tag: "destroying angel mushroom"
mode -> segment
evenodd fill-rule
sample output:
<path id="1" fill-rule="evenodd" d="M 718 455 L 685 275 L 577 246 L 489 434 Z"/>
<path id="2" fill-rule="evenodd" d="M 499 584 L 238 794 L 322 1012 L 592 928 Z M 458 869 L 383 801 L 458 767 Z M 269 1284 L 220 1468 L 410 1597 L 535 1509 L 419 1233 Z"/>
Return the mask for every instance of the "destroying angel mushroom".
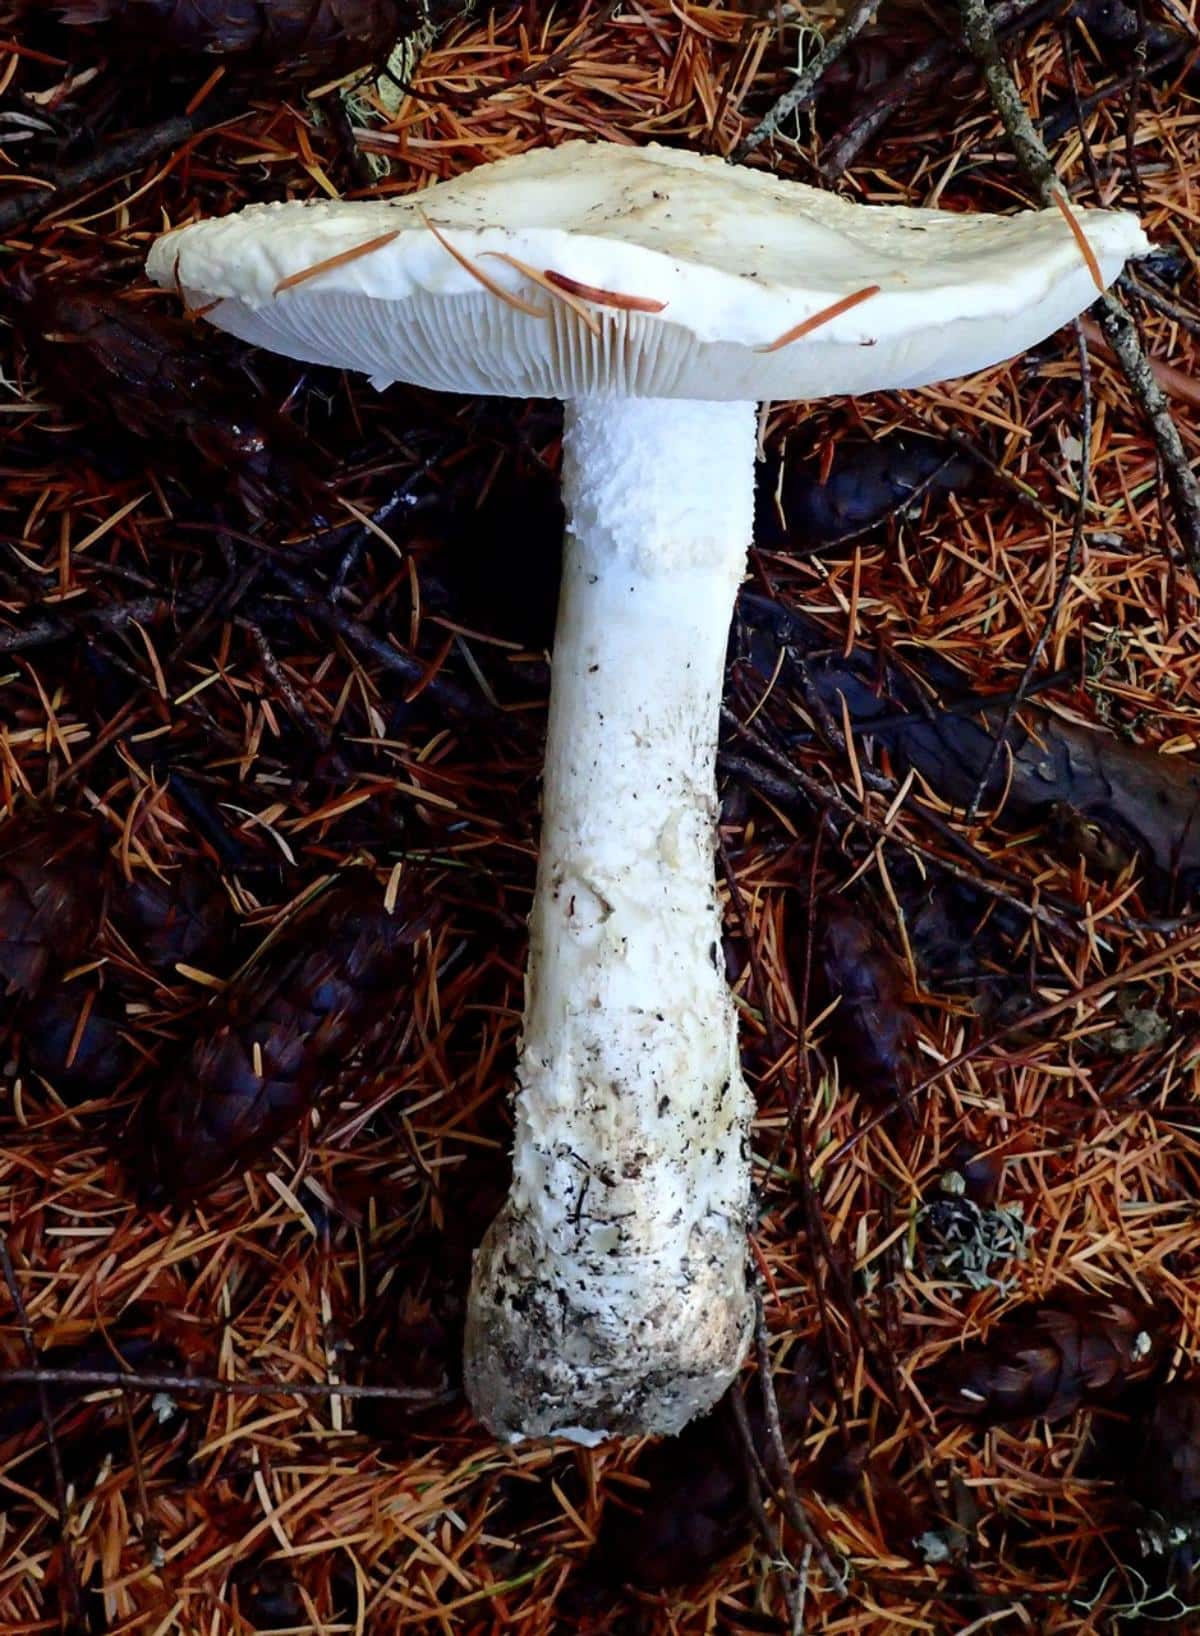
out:
<path id="1" fill-rule="evenodd" d="M 751 534 L 757 399 L 799 399 L 917 386 L 977 370 L 1024 350 L 1079 313 L 1147 242 L 1131 215 L 1060 208 L 1000 217 L 857 203 L 685 150 L 574 142 L 499 161 L 399 200 L 261 205 L 165 234 L 152 248 L 148 270 L 228 332 L 294 358 L 367 372 L 380 388 L 398 380 L 450 391 L 565 400 L 562 488 L 567 529 L 544 777 L 540 863 L 532 913 L 511 1196 L 477 1252 L 467 1328 L 467 1387 L 477 1415 L 501 1437 L 557 1435 L 591 1443 L 616 1433 L 674 1433 L 723 1394 L 744 1359 L 752 1317 L 745 1270 L 751 1100 L 740 1071 L 735 1014 L 723 975 L 720 913 L 714 880 L 715 756 L 727 632 Z"/>

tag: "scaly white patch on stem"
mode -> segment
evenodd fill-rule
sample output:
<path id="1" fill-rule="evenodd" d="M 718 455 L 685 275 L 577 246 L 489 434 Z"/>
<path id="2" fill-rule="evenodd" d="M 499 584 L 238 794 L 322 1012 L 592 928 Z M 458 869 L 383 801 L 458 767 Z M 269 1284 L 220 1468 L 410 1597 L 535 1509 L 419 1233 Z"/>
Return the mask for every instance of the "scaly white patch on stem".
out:
<path id="1" fill-rule="evenodd" d="M 468 1320 L 468 1386 L 477 1412 L 499 1435 L 559 1435 L 592 1442 L 619 1432 L 674 1432 L 720 1397 L 742 1364 L 752 1323 L 745 1268 L 751 1100 L 740 1071 L 735 1013 L 725 980 L 714 864 L 716 744 L 728 629 L 752 527 L 755 405 L 602 397 L 567 404 L 562 486 L 568 521 L 546 756 L 540 862 L 532 919 L 511 1195 L 478 1254 Z"/>

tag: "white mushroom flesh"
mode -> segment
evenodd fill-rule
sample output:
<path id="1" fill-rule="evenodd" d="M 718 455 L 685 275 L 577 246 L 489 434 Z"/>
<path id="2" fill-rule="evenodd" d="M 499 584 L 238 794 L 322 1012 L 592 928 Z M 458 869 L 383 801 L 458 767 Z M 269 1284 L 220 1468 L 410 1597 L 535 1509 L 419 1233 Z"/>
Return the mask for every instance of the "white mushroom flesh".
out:
<path id="1" fill-rule="evenodd" d="M 617 1429 L 677 1430 L 722 1393 L 742 1362 L 750 1313 L 745 1271 L 750 1099 L 740 1071 L 734 1011 L 726 983 L 714 869 L 716 748 L 726 643 L 752 525 L 755 406 L 607 397 L 568 403 L 562 468 L 567 527 L 545 766 L 540 860 L 530 942 L 512 1193 L 478 1256 L 466 1348 L 471 1395 L 499 1433 L 594 1438 Z"/>

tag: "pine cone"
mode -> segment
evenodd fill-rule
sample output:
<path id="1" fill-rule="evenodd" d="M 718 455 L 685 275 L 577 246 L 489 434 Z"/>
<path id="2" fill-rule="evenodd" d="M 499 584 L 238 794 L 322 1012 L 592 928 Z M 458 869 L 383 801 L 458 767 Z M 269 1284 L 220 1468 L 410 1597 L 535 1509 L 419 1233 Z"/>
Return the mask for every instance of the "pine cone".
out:
<path id="1" fill-rule="evenodd" d="M 416 939 L 429 925 L 429 917 L 411 896 L 388 915 L 377 883 L 365 872 L 335 886 L 307 905 L 238 980 L 202 1015 L 200 1036 L 146 1112 L 153 1168 L 161 1191 L 179 1198 L 193 1197 L 264 1152 L 305 1116 L 322 1086 L 365 1039 L 394 1022 L 405 1002 L 403 992 Z"/>
<path id="2" fill-rule="evenodd" d="M 66 814 L 39 814 L 0 825 L 0 994 L 34 996 L 46 986 L 56 967 L 70 966 L 84 955 L 94 941 L 103 919 L 107 867 L 102 833 L 98 825 Z"/>
<path id="3" fill-rule="evenodd" d="M 817 974 L 823 1000 L 839 1002 L 829 1021 L 829 1038 L 847 1083 L 868 1098 L 885 1105 L 903 1099 L 917 1080 L 917 1023 L 907 1000 L 907 983 L 903 967 L 872 926 L 840 901 L 824 910 L 817 948 Z"/>
<path id="4" fill-rule="evenodd" d="M 978 480 L 978 470 L 951 442 L 901 435 L 870 442 L 852 439 L 839 440 L 828 472 L 816 462 L 796 459 L 793 444 L 769 450 L 766 459 L 757 467 L 755 537 L 760 548 L 788 550 L 832 542 L 869 531 L 905 506 L 906 501 L 929 494 L 932 508 L 948 494 L 967 492 Z M 856 44 L 837 67 L 844 70 L 862 44 Z M 775 0 L 769 0 L 762 13 L 769 16 Z M 828 76 L 827 84 L 836 84 L 836 69 Z"/>
<path id="5" fill-rule="evenodd" d="M 171 870 L 165 881 L 145 873 L 115 894 L 111 918 L 134 951 L 153 970 L 170 974 L 180 962 L 205 968 L 217 963 L 228 941 L 229 899 L 213 873 L 199 862 L 188 861 Z"/>
<path id="6" fill-rule="evenodd" d="M 1065 1418 L 1083 1404 L 1112 1400 L 1129 1384 L 1146 1377 L 1159 1358 L 1157 1337 L 1146 1327 L 1146 1316 L 1114 1301 L 1087 1307 L 1041 1307 L 1025 1309 L 993 1327 L 984 1342 L 941 1360 L 937 1390 L 942 1401 L 957 1412 L 994 1423 L 1042 1416 L 1051 1422 Z"/>
<path id="7" fill-rule="evenodd" d="M 139 1059 L 121 1031 L 126 1021 L 123 1007 L 115 1000 L 81 984 L 72 983 L 35 1001 L 21 1019 L 26 1061 L 36 1074 L 49 1083 L 64 1100 L 71 1102 L 108 1097 L 130 1073 Z"/>
<path id="8" fill-rule="evenodd" d="M 398 39 L 420 27 L 427 13 L 419 0 L 55 0 L 64 21 L 71 24 L 117 23 L 124 31 L 182 53 L 250 54 L 292 64 L 343 63 L 347 68 L 385 56 Z"/>
<path id="9" fill-rule="evenodd" d="M 111 1371 L 118 1368 L 145 1373 L 182 1371 L 186 1365 L 177 1348 L 153 1334 L 129 1333 L 123 1324 L 107 1328 L 98 1339 L 76 1344 L 53 1346 L 38 1352 L 36 1366 L 47 1369 Z M 0 1382 L 0 1440 L 6 1440 L 35 1428 L 43 1421 L 40 1395 L 34 1382 Z M 52 1382 L 47 1387 L 48 1404 L 56 1418 L 68 1410 L 81 1409 L 77 1429 L 82 1429 L 108 1406 L 82 1403 L 96 1388 L 87 1385 Z M 4 1367 L 27 1367 L 30 1361 L 18 1336 L 9 1342 L 0 1358 Z M 65 1434 L 62 1420 L 56 1425 L 60 1436 Z"/>
<path id="10" fill-rule="evenodd" d="M 195 324 L 136 308 L 104 286 L 77 279 L 33 278 L 21 267 L 5 279 L 4 295 L 19 313 L 19 328 L 30 354 L 58 397 L 102 417 L 99 424 L 154 443 L 158 454 L 176 452 L 231 480 L 243 505 L 254 515 L 275 514 L 281 504 L 295 509 L 309 527 L 325 496 L 312 450 L 299 432 L 244 379 L 222 368 Z"/>

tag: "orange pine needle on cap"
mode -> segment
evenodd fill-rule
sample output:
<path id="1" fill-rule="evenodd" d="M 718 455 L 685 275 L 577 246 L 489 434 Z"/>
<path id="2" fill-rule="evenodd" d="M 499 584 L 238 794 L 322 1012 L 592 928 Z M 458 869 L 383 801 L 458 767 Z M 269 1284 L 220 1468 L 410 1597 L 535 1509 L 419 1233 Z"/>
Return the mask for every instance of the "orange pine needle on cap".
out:
<path id="1" fill-rule="evenodd" d="M 484 252 L 484 254 L 504 261 L 558 300 L 563 302 L 575 313 L 594 336 L 598 338 L 601 334 L 599 323 L 595 316 L 587 311 L 581 300 L 559 287 L 548 276 L 506 252 Z"/>
<path id="2" fill-rule="evenodd" d="M 457 263 L 493 295 L 517 309 L 539 318 L 547 317 L 545 310 L 514 295 L 489 277 L 473 262 L 452 244 L 422 209 L 420 218 L 438 242 Z"/>
<path id="3" fill-rule="evenodd" d="M 1083 259 L 1099 293 L 1104 294 L 1105 285 L 1097 258 L 1080 224 L 1063 194 L 1056 190 L 1053 195 L 1055 204 L 1061 213 L 1076 241 Z"/>
<path id="4" fill-rule="evenodd" d="M 225 297 L 218 297 L 198 307 L 193 308 L 188 304 L 187 295 L 182 283 L 180 273 L 180 255 L 177 251 L 173 264 L 172 272 L 174 289 L 183 308 L 185 317 L 192 319 L 198 319 L 205 316 L 221 304 Z"/>
<path id="5" fill-rule="evenodd" d="M 870 285 L 835 302 L 792 327 L 770 344 L 755 350 L 761 353 L 770 353 L 781 349 L 859 305 L 880 292 L 880 285 Z"/>
<path id="6" fill-rule="evenodd" d="M 277 295 L 311 279 L 319 274 L 347 264 L 387 246 L 399 236 L 399 229 L 381 235 L 287 276 L 276 284 L 273 293 Z"/>
<path id="7" fill-rule="evenodd" d="M 553 270 L 546 269 L 543 276 L 556 290 L 567 293 L 594 304 L 611 306 L 619 309 L 655 313 L 663 312 L 668 304 L 662 301 L 611 291 L 577 281 Z"/>

